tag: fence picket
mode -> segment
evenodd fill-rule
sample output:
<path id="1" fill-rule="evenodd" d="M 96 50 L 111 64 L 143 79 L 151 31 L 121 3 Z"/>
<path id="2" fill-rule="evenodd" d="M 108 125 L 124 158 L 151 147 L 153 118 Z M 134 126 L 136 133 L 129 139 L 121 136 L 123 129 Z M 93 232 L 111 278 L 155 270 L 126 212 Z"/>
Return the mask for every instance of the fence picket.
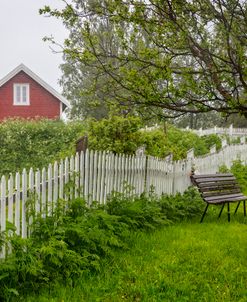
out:
<path id="1" fill-rule="evenodd" d="M 44 167 L 42 170 L 42 174 L 41 191 L 42 195 L 41 196 L 41 207 L 42 217 L 45 218 L 46 216 L 46 209 L 47 211 L 46 206 L 46 170 Z"/>
<path id="2" fill-rule="evenodd" d="M 53 191 L 53 210 L 57 207 L 58 197 L 59 189 L 58 187 L 59 185 L 58 172 L 59 174 L 58 169 L 58 165 L 57 161 L 55 161 L 53 170 L 54 174 Z M 59 180 L 62 181 L 63 181 L 63 177 Z M 60 184 L 61 186 L 61 183 Z"/>
<path id="3" fill-rule="evenodd" d="M 8 221 L 12 223 L 13 223 L 13 177 L 11 173 L 10 176 L 8 180 Z"/>
<path id="4" fill-rule="evenodd" d="M 110 154 L 107 154 L 106 159 L 106 167 L 105 184 L 105 196 L 104 200 L 106 201 L 111 189 L 110 186 L 110 175 L 111 159 Z"/>
<path id="5" fill-rule="evenodd" d="M 52 203 L 53 201 L 52 196 L 53 198 L 52 194 L 52 190 L 53 188 L 52 183 L 53 185 L 52 180 L 52 167 L 51 163 L 48 167 L 47 175 L 48 177 L 48 187 L 47 204 L 47 208 L 48 216 L 52 216 Z M 55 183 L 55 178 L 54 181 Z"/>
<path id="6" fill-rule="evenodd" d="M 92 149 L 89 154 L 89 179 L 88 184 L 89 182 L 88 189 L 89 187 L 88 195 L 88 199 L 89 205 L 91 205 L 93 196 L 93 167 L 94 163 L 93 162 L 94 156 L 94 152 Z"/>
<path id="7" fill-rule="evenodd" d="M 0 220 L 1 218 L 0 224 L 0 228 L 1 232 L 5 231 L 6 229 L 6 180 L 5 176 L 2 176 L 1 181 L 1 197 Z M 1 258 L 5 258 L 6 254 L 6 247 L 4 246 L 3 245 L 2 250 L 0 256 Z"/>
<path id="8" fill-rule="evenodd" d="M 15 184 L 16 192 L 15 197 L 16 195 L 15 206 L 15 220 L 16 234 L 19 235 L 20 235 L 20 176 L 19 172 L 16 173 Z"/>
<path id="9" fill-rule="evenodd" d="M 103 151 L 102 156 L 102 160 L 101 175 L 100 192 L 100 201 L 99 199 L 100 204 L 104 203 L 105 201 L 104 196 L 106 195 L 104 194 L 105 188 L 105 157 L 106 155 L 105 151 Z"/>
<path id="10" fill-rule="evenodd" d="M 65 164 L 64 171 L 65 169 L 64 173 L 65 171 L 64 180 L 65 191 L 64 198 L 67 202 L 68 201 L 69 193 L 68 182 L 69 184 L 69 161 L 67 157 L 65 159 Z"/>
<path id="11" fill-rule="evenodd" d="M 79 181 L 79 172 L 80 164 L 79 159 L 80 161 L 79 155 L 80 154 L 76 153 L 75 160 L 75 190 L 74 195 L 76 199 L 79 195 L 80 186 Z"/>
<path id="12" fill-rule="evenodd" d="M 59 166 L 59 198 L 62 199 L 64 198 L 64 164 L 63 160 L 61 160 Z M 54 182 L 54 188 L 55 186 L 55 180 Z M 53 201 L 54 203 L 54 199 L 53 197 Z M 55 175 L 55 170 L 54 173 Z"/>
<path id="13" fill-rule="evenodd" d="M 84 197 L 85 195 L 85 153 L 82 151 L 81 150 L 80 157 L 80 174 L 79 178 L 80 182 L 80 196 Z"/>
<path id="14" fill-rule="evenodd" d="M 98 164 L 98 152 L 96 151 L 94 152 L 93 165 L 93 174 L 92 178 L 93 184 L 92 197 L 93 201 L 96 201 L 97 191 L 97 174 L 98 170 L 97 172 Z"/>
<path id="15" fill-rule="evenodd" d="M 37 170 L 35 173 L 35 187 L 36 201 L 35 205 L 36 211 L 36 215 L 40 213 L 41 209 L 40 204 L 40 170 Z"/>
<path id="16" fill-rule="evenodd" d="M 98 155 L 98 167 L 97 182 L 97 194 L 96 199 L 99 203 L 100 202 L 101 190 L 101 185 L 102 169 L 102 152 L 100 151 Z"/>
<path id="17" fill-rule="evenodd" d="M 84 187 L 84 197 L 86 201 L 88 201 L 89 195 L 89 150 L 87 149 L 85 153 L 85 166 Z"/>
<path id="18" fill-rule="evenodd" d="M 29 171 L 29 183 L 28 188 L 29 190 L 28 195 L 30 200 L 29 211 L 29 220 L 28 233 L 30 236 L 31 232 L 31 226 L 33 222 L 33 216 L 34 206 L 33 201 L 34 203 L 34 173 L 32 167 Z"/>
<path id="19" fill-rule="evenodd" d="M 26 210 L 27 192 L 27 173 L 25 168 L 22 173 L 22 222 L 21 220 L 22 228 L 22 238 L 26 238 L 27 236 L 27 227 L 26 214 Z"/>
<path id="20" fill-rule="evenodd" d="M 75 161 L 74 156 L 71 156 L 70 159 L 70 165 L 69 169 L 70 173 L 69 171 L 70 176 L 70 180 L 74 182 L 75 180 L 75 166 L 74 168 L 75 164 Z M 74 195 L 74 185 L 73 187 L 71 182 L 71 185 L 69 187 L 69 196 L 70 200 L 72 200 Z"/>

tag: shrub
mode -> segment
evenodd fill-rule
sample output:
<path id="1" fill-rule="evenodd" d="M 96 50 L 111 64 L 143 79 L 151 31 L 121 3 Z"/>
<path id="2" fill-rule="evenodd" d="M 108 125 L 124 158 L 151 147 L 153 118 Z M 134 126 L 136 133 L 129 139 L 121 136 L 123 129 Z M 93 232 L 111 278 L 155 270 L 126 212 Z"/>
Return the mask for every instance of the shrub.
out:
<path id="1" fill-rule="evenodd" d="M 89 148 L 96 150 L 107 150 L 116 153 L 134 154 L 138 147 L 145 145 L 147 155 L 150 155 L 163 158 L 172 153 L 173 153 L 175 160 L 185 158 L 188 150 L 194 147 L 196 156 L 202 155 L 208 153 L 211 146 L 215 144 L 219 150 L 221 146 L 221 140 L 215 135 L 211 135 L 201 138 L 197 135 L 188 131 L 183 131 L 171 125 L 167 125 L 166 130 L 160 128 L 150 131 L 146 131 L 140 130 L 142 125 L 140 119 L 137 117 L 130 116 L 126 117 L 116 116 L 112 116 L 108 119 L 104 119 L 100 121 L 90 121 L 87 129 L 89 137 Z"/>
<path id="2" fill-rule="evenodd" d="M 237 160 L 233 162 L 233 164 L 229 170 L 226 166 L 224 166 L 220 167 L 220 172 L 225 173 L 229 172 L 233 173 L 237 180 L 240 186 L 241 190 L 243 194 L 247 195 L 247 166 L 243 164 L 243 163 L 241 160 Z"/>
<path id="3" fill-rule="evenodd" d="M 89 148 L 96 150 L 106 150 L 111 151 L 115 153 L 120 153 L 133 154 L 140 145 L 141 144 L 140 137 L 138 131 L 141 126 L 141 122 L 139 118 L 131 116 L 127 117 L 117 116 L 112 116 L 108 119 L 104 119 L 97 121 L 91 120 L 88 126 Z"/>
<path id="4" fill-rule="evenodd" d="M 30 121 L 24 120 L 10 120 L 0 123 L 0 139 L 1 143 L 0 150 L 0 155 L 1 159 L 0 164 L 0 174 L 6 174 L 22 170 L 24 168 L 29 169 L 30 167 L 37 168 L 41 168 L 56 160 L 59 160 L 63 157 L 73 154 L 75 151 L 75 141 L 80 136 L 83 131 L 83 126 L 79 123 L 73 123 L 65 124 L 61 121 L 41 120 Z"/>

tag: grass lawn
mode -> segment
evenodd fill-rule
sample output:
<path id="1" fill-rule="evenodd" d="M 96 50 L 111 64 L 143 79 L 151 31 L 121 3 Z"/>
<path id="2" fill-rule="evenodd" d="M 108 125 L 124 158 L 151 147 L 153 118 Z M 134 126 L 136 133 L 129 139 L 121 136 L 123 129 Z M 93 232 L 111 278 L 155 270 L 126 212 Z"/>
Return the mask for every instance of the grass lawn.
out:
<path id="1" fill-rule="evenodd" d="M 166 227 L 151 233 L 136 233 L 130 238 L 131 246 L 129 250 L 115 252 L 111 260 L 104 261 L 100 272 L 94 275 L 86 273 L 83 279 L 79 280 L 74 288 L 59 286 L 50 292 L 43 292 L 34 297 L 26 297 L 24 301 L 58 301 L 62 302 L 85 301 L 89 302 L 104 301 L 194 301 L 232 301 L 247 301 L 247 226 L 240 215 L 229 224 L 225 214 L 218 222 L 215 217 L 205 219 L 205 223 L 201 224 L 197 222 L 177 224 L 172 226 Z"/>

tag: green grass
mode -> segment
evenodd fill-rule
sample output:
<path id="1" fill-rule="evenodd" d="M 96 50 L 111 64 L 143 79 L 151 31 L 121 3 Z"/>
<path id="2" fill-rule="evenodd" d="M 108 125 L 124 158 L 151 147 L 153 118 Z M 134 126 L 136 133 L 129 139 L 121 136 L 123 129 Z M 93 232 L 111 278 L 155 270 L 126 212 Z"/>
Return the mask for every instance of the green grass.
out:
<path id="1" fill-rule="evenodd" d="M 152 233 L 135 233 L 129 238 L 131 246 L 128 251 L 116 251 L 111 259 L 105 260 L 99 273 L 87 274 L 73 287 L 68 283 L 67 286 L 57 285 L 53 291 L 40 293 L 34 297 L 25 297 L 25 301 L 47 301 L 51 302 L 96 301 L 177 301 L 247 301 L 247 226 L 244 222 L 242 215 L 237 215 L 231 223 L 227 223 L 226 212 L 218 222 L 211 211 L 210 215 L 206 217 L 206 222 L 202 224 L 196 223 L 184 223 L 166 227 Z"/>

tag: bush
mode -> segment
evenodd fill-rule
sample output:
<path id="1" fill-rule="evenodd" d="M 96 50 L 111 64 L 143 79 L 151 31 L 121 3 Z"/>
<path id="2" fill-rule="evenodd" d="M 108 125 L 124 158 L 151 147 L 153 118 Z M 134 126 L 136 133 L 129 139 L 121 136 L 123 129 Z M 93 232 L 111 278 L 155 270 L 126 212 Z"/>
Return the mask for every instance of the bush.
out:
<path id="1" fill-rule="evenodd" d="M 221 146 L 221 139 L 215 135 L 211 135 L 203 137 L 202 138 L 195 134 L 189 131 L 183 131 L 171 125 L 167 125 L 166 130 L 160 128 L 150 131 L 145 131 L 140 129 L 142 125 L 140 119 L 137 117 L 130 116 L 126 117 L 118 116 L 112 116 L 108 119 L 104 119 L 100 121 L 90 121 L 88 126 L 89 146 L 91 149 L 98 150 L 107 150 L 116 153 L 134 154 L 137 149 L 141 146 L 145 146 L 147 155 L 150 155 L 163 158 L 173 153 L 175 161 L 176 160 L 186 157 L 188 149 L 194 148 L 196 156 L 202 155 L 208 153 L 212 145 L 216 144 L 218 150 Z"/>
<path id="2" fill-rule="evenodd" d="M 247 166 L 243 164 L 241 160 L 237 160 L 233 162 L 233 164 L 230 169 L 226 169 L 228 168 L 225 166 L 220 167 L 220 172 L 225 173 L 229 172 L 233 173 L 237 180 L 240 186 L 241 190 L 243 194 L 247 195 Z"/>
<path id="3" fill-rule="evenodd" d="M 65 124 L 61 121 L 41 120 L 34 121 L 20 120 L 9 120 L 4 122 L 0 123 L 0 139 L 1 143 L 0 150 L 0 155 L 1 159 L 0 164 L 0 174 L 6 174 L 22 170 L 24 168 L 28 169 L 32 167 L 34 168 L 40 168 L 64 157 L 73 154 L 75 151 L 75 142 L 83 131 L 83 126 L 79 123 L 73 123 Z"/>
<path id="4" fill-rule="evenodd" d="M 108 119 L 103 119 L 99 121 L 95 121 L 93 120 L 89 121 L 88 129 L 89 143 L 89 148 L 95 150 L 107 150 L 116 153 L 134 154 L 136 150 L 141 144 L 140 136 L 138 131 L 141 127 L 141 120 L 137 117 L 130 116 L 127 118 L 120 116 L 112 116 Z"/>

